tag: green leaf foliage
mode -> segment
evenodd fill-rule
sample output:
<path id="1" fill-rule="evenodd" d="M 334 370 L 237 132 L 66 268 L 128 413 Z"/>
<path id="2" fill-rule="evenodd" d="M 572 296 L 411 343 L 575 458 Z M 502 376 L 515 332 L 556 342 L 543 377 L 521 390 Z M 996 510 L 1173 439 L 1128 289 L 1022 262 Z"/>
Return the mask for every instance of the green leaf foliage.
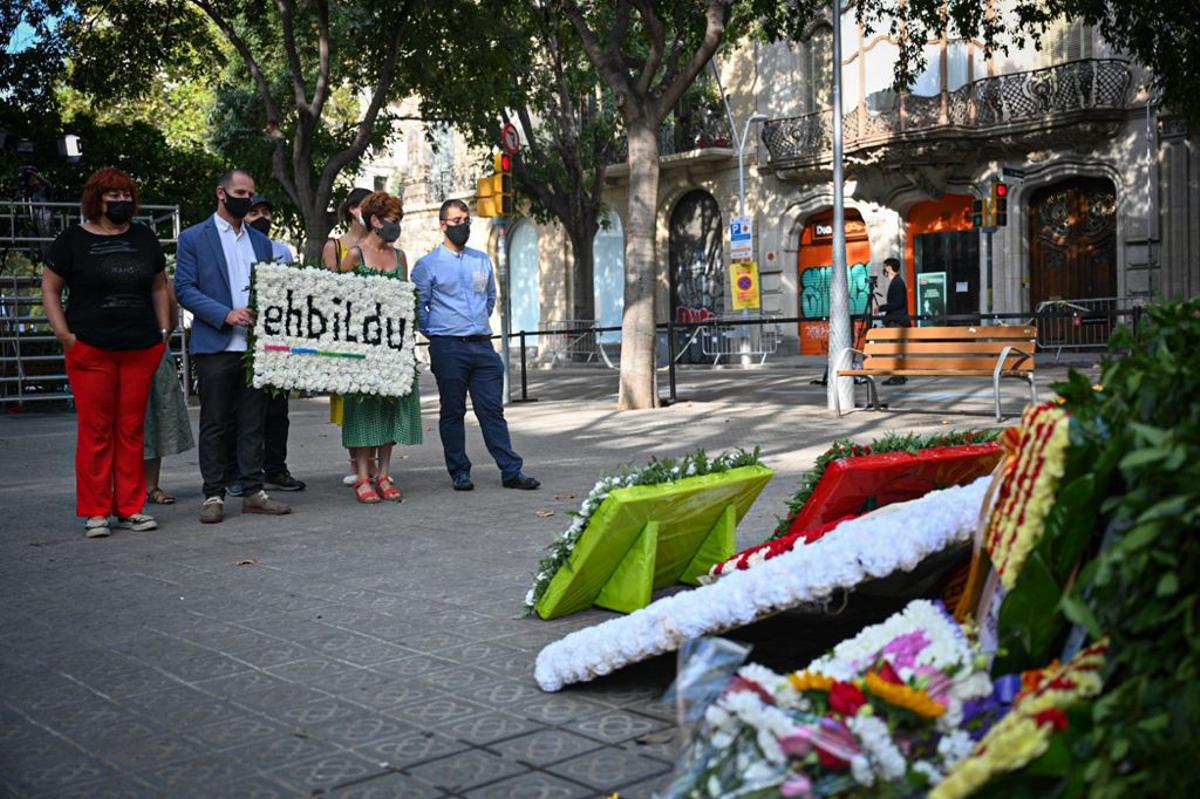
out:
<path id="1" fill-rule="evenodd" d="M 997 670 L 1027 668 L 1058 656 L 1069 625 L 1076 624 L 1091 638 L 1109 637 L 1111 645 L 1104 695 L 1081 709 L 1089 718 L 1072 718 L 1069 740 L 1073 762 L 1068 772 L 1028 795 L 1109 798 L 1200 795 L 1200 772 L 1195 767 L 1200 744 L 1200 607 L 1200 357 L 1200 299 L 1153 306 L 1136 325 L 1115 332 L 1098 387 L 1076 372 L 1056 387 L 1072 416 L 1071 449 L 1066 473 L 1043 537 L 1001 611 L 1002 659 L 997 659 Z M 1037 771 L 1031 767 L 989 784 L 987 795 L 1022 795 Z"/>

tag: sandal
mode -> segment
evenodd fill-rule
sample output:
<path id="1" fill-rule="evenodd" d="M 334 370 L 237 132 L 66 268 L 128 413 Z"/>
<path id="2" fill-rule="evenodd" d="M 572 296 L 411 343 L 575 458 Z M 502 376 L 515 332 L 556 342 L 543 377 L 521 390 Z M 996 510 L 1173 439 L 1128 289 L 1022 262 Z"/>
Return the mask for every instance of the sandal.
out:
<path id="1" fill-rule="evenodd" d="M 393 480 L 389 477 L 384 477 L 377 481 L 376 486 L 379 494 L 383 500 L 389 501 L 402 502 L 404 498 L 402 493 L 396 486 Z"/>
<path id="2" fill-rule="evenodd" d="M 382 501 L 379 495 L 371 484 L 370 479 L 364 479 L 357 482 L 354 486 L 357 502 L 365 504 L 376 504 Z"/>
<path id="3" fill-rule="evenodd" d="M 85 536 L 90 539 L 108 537 L 111 533 L 108 517 L 89 517 L 85 523 Z"/>
<path id="4" fill-rule="evenodd" d="M 147 501 L 152 504 L 165 505 L 170 505 L 176 503 L 176 498 L 172 495 L 164 491 L 161 487 L 156 486 L 147 492 Z"/>

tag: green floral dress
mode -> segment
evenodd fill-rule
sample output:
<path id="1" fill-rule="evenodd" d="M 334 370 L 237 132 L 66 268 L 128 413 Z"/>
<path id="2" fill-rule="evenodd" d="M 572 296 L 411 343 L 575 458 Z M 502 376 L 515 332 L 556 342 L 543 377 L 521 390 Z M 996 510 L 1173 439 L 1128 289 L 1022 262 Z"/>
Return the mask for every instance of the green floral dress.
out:
<path id="1" fill-rule="evenodd" d="M 351 394 L 344 398 L 344 419 L 342 429 L 342 443 L 344 447 L 373 447 L 391 444 L 417 445 L 423 442 L 418 375 L 414 375 L 412 390 L 404 397 L 386 397 L 370 394 Z M 397 252 L 397 271 L 400 275 L 399 279 L 407 279 L 407 271 Z M 380 272 L 361 264 L 355 271 L 364 275 L 376 275 Z"/>

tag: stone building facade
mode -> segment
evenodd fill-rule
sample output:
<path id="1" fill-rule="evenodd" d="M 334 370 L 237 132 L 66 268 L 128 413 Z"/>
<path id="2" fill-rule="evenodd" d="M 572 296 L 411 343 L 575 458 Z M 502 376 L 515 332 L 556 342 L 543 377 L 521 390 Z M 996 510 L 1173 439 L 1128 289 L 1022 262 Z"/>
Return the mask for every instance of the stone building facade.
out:
<path id="1" fill-rule="evenodd" d="M 1044 304 L 1101 311 L 1124 308 L 1160 297 L 1200 294 L 1200 135 L 1155 102 L 1146 72 L 1079 24 L 1055 27 L 1041 50 L 1015 48 L 987 59 L 979 42 L 946 39 L 926 44 L 927 67 L 907 94 L 890 89 L 896 45 L 885 33 L 865 34 L 848 13 L 842 26 L 846 222 L 853 312 L 865 308 L 868 282 L 889 255 L 901 259 L 913 312 L 1031 315 Z M 730 306 L 728 225 L 740 207 L 737 148 L 720 97 L 723 92 L 738 132 L 753 113 L 767 118 L 753 127 L 745 151 L 746 215 L 753 217 L 764 314 L 790 320 L 782 325 L 785 352 L 823 352 L 832 238 L 830 69 L 832 28 L 818 20 L 802 44 L 747 43 L 718 58 L 717 66 L 664 127 L 658 213 L 659 317 L 686 321 L 724 315 Z M 404 131 L 400 152 L 369 166 L 367 177 L 406 194 L 405 245 L 411 255 L 432 247 L 437 239 L 434 211 L 444 196 L 471 198 L 475 177 L 487 157 L 450 144 L 433 153 L 420 130 Z M 565 320 L 572 305 L 571 251 L 559 229 L 519 219 L 508 232 L 514 330 Z M 617 163 L 605 178 L 609 225 L 596 236 L 595 294 L 598 322 L 620 323 L 627 168 Z M 994 179 L 1009 185 L 1008 222 L 991 237 L 990 301 L 987 239 L 971 226 L 971 200 L 987 194 Z M 477 222 L 472 242 L 495 253 L 498 242 L 494 228 Z M 1070 340 L 1106 331 L 1060 330 Z"/>

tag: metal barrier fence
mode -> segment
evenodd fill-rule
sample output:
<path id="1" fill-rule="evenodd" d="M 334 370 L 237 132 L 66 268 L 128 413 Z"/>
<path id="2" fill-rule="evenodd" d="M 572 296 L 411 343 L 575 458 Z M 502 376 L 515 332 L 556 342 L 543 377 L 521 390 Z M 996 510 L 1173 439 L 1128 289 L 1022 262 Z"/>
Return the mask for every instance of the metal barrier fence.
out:
<path id="1" fill-rule="evenodd" d="M 71 398 L 61 349 L 41 309 L 40 278 L 26 276 L 0 278 L 0 405 L 55 400 L 68 402 Z M 1039 329 L 1038 344 L 1041 351 L 1103 347 L 1118 324 L 1139 322 L 1142 307 L 1120 307 L 1123 302 L 1096 301 L 1044 304 L 1033 314 L 1016 314 L 917 316 L 913 320 L 941 325 L 1036 324 Z M 665 340 L 666 362 L 659 369 L 667 372 L 671 401 L 676 397 L 676 366 L 684 352 L 697 343 L 715 365 L 723 358 L 758 358 L 760 365 L 779 350 L 784 325 L 798 325 L 802 320 L 797 317 L 734 316 L 694 323 L 659 323 L 656 329 Z M 597 326 L 584 320 L 561 320 L 534 331 L 517 331 L 509 340 L 520 347 L 521 398 L 527 399 L 528 337 L 541 335 L 544 346 L 554 347 L 552 362 L 602 363 L 610 369 L 618 368 L 620 343 L 605 344 L 606 334 L 620 334 L 621 326 Z M 191 394 L 190 367 L 186 344 L 186 331 L 180 328 L 171 339 L 172 351 L 179 360 L 186 394 Z M 856 335 L 868 325 L 882 322 L 882 317 L 853 319 Z"/>

